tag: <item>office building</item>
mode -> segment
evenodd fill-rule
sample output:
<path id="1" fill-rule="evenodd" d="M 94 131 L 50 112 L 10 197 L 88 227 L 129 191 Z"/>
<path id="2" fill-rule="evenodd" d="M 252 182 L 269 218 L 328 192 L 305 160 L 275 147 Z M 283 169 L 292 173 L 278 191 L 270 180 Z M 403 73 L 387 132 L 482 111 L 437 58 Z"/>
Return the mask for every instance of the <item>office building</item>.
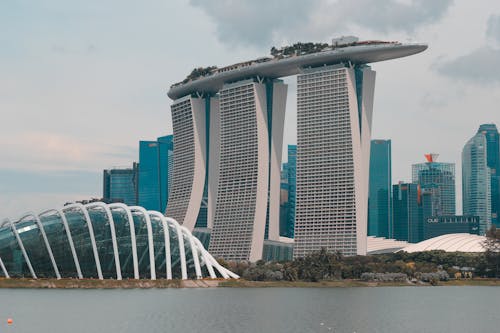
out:
<path id="1" fill-rule="evenodd" d="M 368 235 L 372 236 L 389 238 L 393 238 L 392 211 L 392 182 L 391 159 L 391 140 L 371 140 L 370 157 L 369 182 L 368 209 Z"/>
<path id="2" fill-rule="evenodd" d="M 103 200 L 110 202 L 121 202 L 130 205 L 137 205 L 138 189 L 138 163 L 133 163 L 133 168 L 118 168 L 108 169 L 103 171 Z"/>
<path id="3" fill-rule="evenodd" d="M 425 240 L 443 235 L 450 234 L 454 234 L 465 233 L 479 235 L 479 217 L 475 216 L 431 216 L 424 219 L 423 228 L 423 240 Z"/>
<path id="4" fill-rule="evenodd" d="M 455 167 L 454 163 L 447 163 L 437 162 L 436 160 L 438 156 L 437 154 L 425 154 L 427 162 L 412 165 L 412 182 L 420 185 L 423 191 L 429 189 L 428 193 L 432 193 L 434 202 L 434 211 L 432 215 L 455 215 L 456 211 L 455 177 Z"/>
<path id="5" fill-rule="evenodd" d="M 283 232 L 280 232 L 280 236 L 282 236 L 290 238 L 294 238 L 295 218 L 296 192 L 296 169 L 297 161 L 296 163 L 297 145 L 288 145 L 288 162 L 286 163 L 287 189 L 287 205 L 286 220 Z"/>
<path id="6" fill-rule="evenodd" d="M 490 169 L 487 164 L 487 140 L 485 134 L 479 132 L 467 142 L 462 151 L 462 184 L 463 214 L 468 215 L 479 216 L 479 227 L 480 235 L 484 235 L 491 225 L 491 178 Z"/>
<path id="7" fill-rule="evenodd" d="M 168 200 L 169 186 L 171 183 L 170 176 L 172 171 L 173 149 L 173 135 L 168 135 L 159 138 L 155 141 L 140 141 L 139 146 L 139 163 L 138 176 L 139 180 L 138 191 L 138 201 L 139 205 L 147 209 L 165 212 Z"/>
<path id="8" fill-rule="evenodd" d="M 500 154 L 499 133 L 495 124 L 484 124 L 479 127 L 478 133 L 485 134 L 487 150 L 487 165 L 490 170 L 490 175 L 491 183 L 490 181 L 491 195 L 491 215 L 492 223 L 499 227 L 500 227 L 499 213 L 500 207 Z"/>
<path id="9" fill-rule="evenodd" d="M 393 186 L 393 207 L 394 211 L 393 215 L 394 231 L 394 239 L 402 241 L 407 241 L 411 243 L 415 243 L 420 242 L 423 238 L 423 227 L 422 212 L 420 198 L 420 185 L 413 183 L 400 183 Z"/>

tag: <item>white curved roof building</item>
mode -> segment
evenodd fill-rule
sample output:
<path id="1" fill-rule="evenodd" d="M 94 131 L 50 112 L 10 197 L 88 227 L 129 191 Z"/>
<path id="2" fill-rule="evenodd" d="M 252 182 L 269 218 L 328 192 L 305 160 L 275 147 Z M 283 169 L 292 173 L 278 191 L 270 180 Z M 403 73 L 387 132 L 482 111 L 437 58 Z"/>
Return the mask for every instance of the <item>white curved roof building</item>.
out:
<path id="1" fill-rule="evenodd" d="M 424 251 L 441 250 L 448 252 L 484 252 L 485 248 L 482 246 L 487 237 L 470 234 L 460 233 L 462 234 L 449 234 L 436 237 L 414 244 L 410 245 L 400 250 L 410 253 Z"/>

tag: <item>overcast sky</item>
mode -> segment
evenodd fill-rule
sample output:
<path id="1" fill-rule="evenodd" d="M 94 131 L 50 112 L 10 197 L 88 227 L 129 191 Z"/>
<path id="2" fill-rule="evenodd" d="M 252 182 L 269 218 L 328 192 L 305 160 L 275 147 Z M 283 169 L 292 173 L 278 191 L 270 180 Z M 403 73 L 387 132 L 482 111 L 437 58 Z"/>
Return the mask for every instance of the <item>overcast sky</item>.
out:
<path id="1" fill-rule="evenodd" d="M 267 55 L 271 46 L 280 46 L 299 41 L 329 42 L 332 37 L 354 35 L 367 39 L 428 42 L 430 48 L 422 54 L 372 65 L 377 72 L 372 138 L 392 139 L 393 182 L 411 179 L 411 163 L 422 162 L 426 152 L 440 153 L 440 161 L 457 163 L 457 192 L 460 193 L 460 156 L 463 145 L 474 134 L 481 123 L 500 123 L 500 0 L 455 1 L 447 0 L 190 0 L 107 0 L 1 0 L 0 8 L 0 218 L 17 216 L 27 210 L 37 210 L 58 206 L 67 201 L 102 196 L 102 169 L 117 166 L 126 166 L 138 158 L 138 141 L 171 133 L 170 101 L 165 92 L 172 83 L 182 80 L 194 66 L 224 65 Z M 296 143 L 296 120 L 295 77 L 285 79 L 289 86 L 285 138 L 286 145 Z"/>

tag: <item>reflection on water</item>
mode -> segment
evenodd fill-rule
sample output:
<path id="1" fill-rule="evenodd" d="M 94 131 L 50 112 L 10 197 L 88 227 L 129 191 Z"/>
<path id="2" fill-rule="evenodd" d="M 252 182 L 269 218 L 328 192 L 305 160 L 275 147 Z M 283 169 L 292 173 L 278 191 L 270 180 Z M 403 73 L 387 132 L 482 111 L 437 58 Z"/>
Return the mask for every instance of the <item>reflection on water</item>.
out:
<path id="1" fill-rule="evenodd" d="M 274 332 L 358 332 L 498 332 L 498 310 L 500 306 L 500 287 L 381 287 L 376 288 L 261 288 L 236 289 L 230 288 L 198 289 L 116 290 L 0 290 L 0 332 L 48 332 L 52 333 L 131 332 L 135 333 L 164 332 Z M 13 318 L 14 323 L 8 327 L 6 318 Z"/>

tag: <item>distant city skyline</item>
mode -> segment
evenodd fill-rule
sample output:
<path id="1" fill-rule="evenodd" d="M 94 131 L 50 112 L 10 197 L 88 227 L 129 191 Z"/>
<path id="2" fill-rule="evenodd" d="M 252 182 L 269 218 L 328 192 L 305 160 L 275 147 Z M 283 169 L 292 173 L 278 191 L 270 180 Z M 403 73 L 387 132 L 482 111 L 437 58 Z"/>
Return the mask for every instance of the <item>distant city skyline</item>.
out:
<path id="1" fill-rule="evenodd" d="M 137 140 L 171 134 L 170 103 L 166 90 L 196 66 L 217 65 L 267 55 L 270 48 L 297 41 L 327 41 L 336 36 L 357 35 L 362 39 L 417 40 L 429 43 L 430 49 L 422 56 L 373 66 L 378 71 L 372 139 L 392 139 L 393 167 L 393 184 L 400 180 L 411 181 L 411 164 L 420 161 L 426 151 L 440 152 L 442 161 L 457 164 L 456 174 L 460 175 L 460 156 L 463 145 L 480 124 L 491 123 L 500 124 L 500 70 L 497 64 L 500 54 L 500 2 L 480 1 L 472 3 L 447 1 L 405 2 L 390 0 L 382 3 L 367 1 L 360 2 L 340 0 L 334 3 L 320 0 L 293 6 L 278 6 L 274 1 L 260 18 L 262 24 L 257 25 L 248 13 L 256 13 L 263 4 L 256 1 L 239 1 L 229 12 L 220 10 L 221 4 L 207 4 L 196 1 L 154 1 L 139 6 L 110 1 L 105 4 L 89 1 L 77 4 L 53 0 L 36 4 L 0 3 L 0 28 L 10 33 L 0 36 L 4 46 L 0 54 L 1 87 L 0 106 L 3 116 L 0 126 L 0 154 L 3 162 L 0 168 L 1 217 L 16 216 L 23 212 L 24 202 L 30 201 L 34 210 L 59 205 L 67 201 L 99 196 L 102 184 L 102 170 L 117 165 L 128 165 L 138 157 Z M 293 79 L 284 81 L 290 86 L 286 117 L 284 146 L 296 143 L 295 111 L 296 86 Z M 357 10 L 359 4 L 383 6 L 379 16 Z M 171 34 L 186 18 L 190 17 L 198 23 L 177 34 Z M 461 191 L 457 190 L 457 214 L 461 211 Z M 300 29 L 290 24 L 300 17 L 304 19 Z M 457 177 L 457 189 L 461 188 L 461 177 Z M 286 15 L 291 20 L 275 20 Z M 204 49 L 202 61 L 197 51 Z"/>

